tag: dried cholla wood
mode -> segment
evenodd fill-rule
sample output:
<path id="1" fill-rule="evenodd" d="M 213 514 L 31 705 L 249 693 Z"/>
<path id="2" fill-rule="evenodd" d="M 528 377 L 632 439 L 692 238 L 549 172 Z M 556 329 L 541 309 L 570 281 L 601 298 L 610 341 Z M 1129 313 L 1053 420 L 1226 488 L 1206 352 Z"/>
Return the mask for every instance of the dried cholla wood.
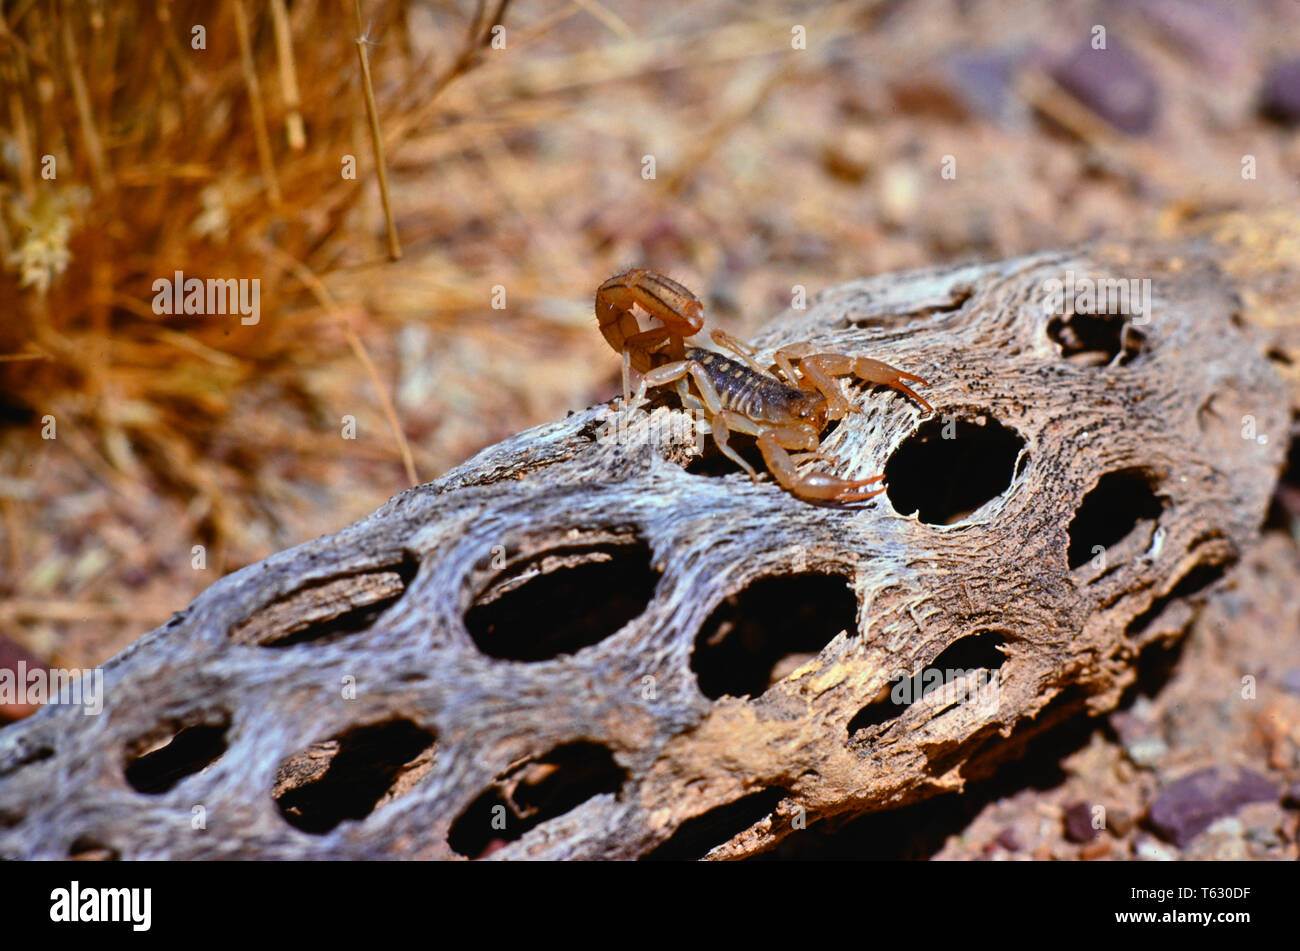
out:
<path id="1" fill-rule="evenodd" d="M 860 506 L 811 505 L 697 451 L 689 420 L 667 393 L 650 411 L 597 406 L 490 447 L 437 481 L 403 493 L 360 522 L 223 578 L 168 623 L 104 665 L 107 706 L 100 717 L 56 705 L 0 733 L 0 856 L 11 857 L 523 858 L 740 857 L 765 851 L 803 824 L 901 806 L 984 775 L 1053 723 L 1114 707 L 1146 646 L 1181 636 L 1202 593 L 1253 543 L 1283 459 L 1291 396 L 1267 359 L 1250 311 L 1296 282 L 1293 262 L 1267 269 L 1247 254 L 1256 304 L 1217 265 L 1226 252 L 1206 236 L 1189 245 L 1096 248 L 858 281 L 826 291 L 808 311 L 782 314 L 756 342 L 763 351 L 808 338 L 836 351 L 872 355 L 926 377 L 935 418 L 882 388 L 852 388 L 865 412 L 842 420 L 825 444 L 843 474 L 890 473 L 890 493 Z M 1076 277 L 1152 278 L 1151 319 L 1043 314 L 1044 281 Z M 898 676 L 953 667 L 963 679 L 898 706 L 890 698 Z M 746 681 L 739 671 L 756 663 L 776 676 Z M 955 688 L 995 684 L 965 699 Z"/>

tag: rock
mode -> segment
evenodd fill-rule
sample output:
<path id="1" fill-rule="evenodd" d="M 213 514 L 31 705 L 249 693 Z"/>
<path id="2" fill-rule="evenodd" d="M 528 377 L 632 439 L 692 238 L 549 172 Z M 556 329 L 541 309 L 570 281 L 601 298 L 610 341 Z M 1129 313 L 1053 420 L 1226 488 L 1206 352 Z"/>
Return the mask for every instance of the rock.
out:
<path id="1" fill-rule="evenodd" d="M 1140 735 L 1145 735 L 1155 729 L 1154 722 L 1158 715 L 1156 707 L 1148 697 L 1139 695 L 1130 707 L 1116 710 L 1110 714 L 1108 720 L 1122 742 L 1126 743 Z"/>
<path id="2" fill-rule="evenodd" d="M 994 843 L 1009 852 L 1018 852 L 1024 847 L 1014 827 L 1008 826 L 1000 832 L 994 841 Z"/>
<path id="3" fill-rule="evenodd" d="M 1080 858 L 1086 861 L 1095 861 L 1110 857 L 1112 848 L 1111 841 L 1107 839 L 1103 839 L 1084 845 L 1080 851 Z"/>
<path id="4" fill-rule="evenodd" d="M 1300 56 L 1275 64 L 1266 76 L 1260 96 L 1260 110 L 1266 116 L 1287 125 L 1300 124 Z"/>
<path id="5" fill-rule="evenodd" d="M 1051 70 L 1052 77 L 1064 88 L 1112 126 L 1130 135 L 1142 135 L 1153 129 L 1159 110 L 1159 91 L 1157 82 L 1139 56 L 1112 38 L 1105 49 L 1094 49 L 1089 41 L 1084 41 Z"/>
<path id="6" fill-rule="evenodd" d="M 1276 802 L 1260 802 L 1243 806 L 1238 816 L 1243 829 L 1243 835 L 1248 843 L 1266 853 L 1278 850 L 1285 845 L 1286 839 L 1283 830 L 1287 816 Z"/>
<path id="7" fill-rule="evenodd" d="M 904 72 L 890 80 L 889 89 L 895 110 L 909 115 L 934 117 L 947 122 L 960 122 L 978 119 L 1001 121 L 1014 118 L 1024 108 L 1013 87 L 1020 53 L 1013 50 L 1005 51 L 957 48 L 949 51 L 929 66 Z"/>
<path id="8" fill-rule="evenodd" d="M 1147 698 L 1139 698 L 1131 709 L 1115 711 L 1109 718 L 1109 723 L 1123 746 L 1127 757 L 1134 765 L 1144 768 L 1151 768 L 1168 753 L 1168 747 L 1160 732 L 1160 724 L 1154 720 L 1156 716 L 1153 706 Z"/>
<path id="9" fill-rule="evenodd" d="M 1184 860 L 1197 861 L 1242 861 L 1249 857 L 1241 822 L 1235 817 L 1230 816 L 1214 822 L 1191 842 L 1187 846 L 1183 855 Z"/>
<path id="10" fill-rule="evenodd" d="M 1074 803 L 1067 807 L 1064 813 L 1065 834 L 1070 841 L 1081 843 L 1089 842 L 1097 836 L 1099 830 L 1094 827 L 1092 820 L 1092 808 L 1088 803 L 1080 801 Z"/>
<path id="11" fill-rule="evenodd" d="M 1147 835 L 1142 835 L 1134 842 L 1134 857 L 1139 860 L 1150 861 L 1174 861 L 1174 856 L 1171 852 L 1152 837 Z"/>
<path id="12" fill-rule="evenodd" d="M 946 64 L 954 89 L 971 114 L 998 121 L 1005 120 L 1018 101 L 1012 91 L 1017 57 L 1010 53 L 969 51 L 954 54 Z"/>
<path id="13" fill-rule="evenodd" d="M 1127 810 L 1119 809 L 1108 810 L 1107 819 L 1107 825 L 1112 834 L 1118 838 L 1126 837 L 1132 829 L 1134 824 L 1133 816 Z"/>
<path id="14" fill-rule="evenodd" d="M 1156 765 L 1169 751 L 1168 747 L 1164 740 L 1157 736 L 1148 736 L 1132 742 L 1125 747 L 1126 755 L 1135 765 L 1146 768 L 1150 768 Z"/>
<path id="15" fill-rule="evenodd" d="M 879 157 L 881 148 L 878 134 L 868 128 L 856 125 L 836 130 L 822 145 L 822 165 L 825 171 L 836 179 L 852 184 L 859 184 L 871 173 Z"/>
<path id="16" fill-rule="evenodd" d="M 1217 0 L 1144 0 L 1131 4 L 1124 0 L 1123 5 L 1133 6 L 1161 33 L 1161 39 L 1180 50 L 1186 58 L 1220 76 L 1230 76 L 1243 65 L 1249 55 L 1241 19 L 1231 5 Z"/>
<path id="17" fill-rule="evenodd" d="M 1289 808 L 1296 809 L 1300 809 L 1300 782 L 1295 782 L 1288 787 L 1283 796 L 1283 804 Z"/>
<path id="18" fill-rule="evenodd" d="M 1160 837 L 1183 848 L 1216 820 L 1233 814 L 1245 803 L 1277 800 L 1278 790 L 1268 778 L 1250 770 L 1233 771 L 1216 768 L 1199 771 L 1174 782 L 1159 793 L 1148 808 L 1148 822 Z"/>

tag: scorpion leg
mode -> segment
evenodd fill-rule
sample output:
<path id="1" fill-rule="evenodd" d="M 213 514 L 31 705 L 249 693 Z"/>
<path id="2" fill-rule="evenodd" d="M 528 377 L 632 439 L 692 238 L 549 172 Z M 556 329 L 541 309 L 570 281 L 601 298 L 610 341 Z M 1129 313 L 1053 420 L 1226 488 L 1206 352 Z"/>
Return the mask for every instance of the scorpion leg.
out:
<path id="1" fill-rule="evenodd" d="M 849 502 L 866 500 L 885 491 L 883 487 L 869 491 L 857 491 L 863 486 L 878 482 L 884 478 L 883 474 L 859 480 L 843 479 L 825 472 L 816 471 L 802 475 L 797 471 L 795 458 L 786 449 L 809 450 L 798 454 L 798 461 L 814 458 L 826 459 L 831 458 L 820 452 L 819 435 L 814 428 L 805 424 L 793 424 L 777 426 L 760 426 L 750 423 L 758 438 L 758 445 L 767 466 L 779 484 L 796 496 L 808 499 Z"/>
<path id="2" fill-rule="evenodd" d="M 836 359 L 851 360 L 852 373 L 858 378 L 866 382 L 888 386 L 910 398 L 918 404 L 928 413 L 934 413 L 932 406 L 902 381 L 911 381 L 928 386 L 929 382 L 914 374 L 899 370 L 881 361 L 865 357 L 854 358 L 838 357 Z"/>
<path id="3" fill-rule="evenodd" d="M 809 353 L 811 343 L 783 348 L 784 355 L 801 358 L 800 368 L 806 372 L 810 380 L 834 403 L 834 399 L 823 388 L 828 378 L 852 375 L 865 382 L 889 387 L 912 399 L 929 413 L 933 412 L 931 405 L 905 384 L 904 380 L 929 385 L 928 381 L 878 360 L 833 353 Z M 836 395 L 843 399 L 836 386 Z"/>
<path id="4" fill-rule="evenodd" d="M 732 431 L 746 432 L 751 423 L 747 418 L 737 413 L 724 410 L 714 415 L 712 421 L 712 435 L 720 450 L 748 473 L 755 482 L 759 481 L 759 473 L 729 445 L 728 439 Z"/>
<path id="5" fill-rule="evenodd" d="M 807 499 L 849 502 L 869 499 L 885 491 L 883 487 L 868 491 L 857 491 L 863 486 L 878 482 L 885 478 L 883 474 L 860 480 L 843 479 L 824 472 L 812 472 L 802 476 L 797 470 L 795 458 L 788 453 L 787 449 L 809 450 L 799 454 L 799 461 L 811 458 L 827 458 L 818 447 L 819 435 L 813 427 L 801 423 L 779 426 L 761 425 L 732 411 L 721 414 L 731 430 L 757 435 L 757 443 L 768 469 L 779 484 L 796 496 Z"/>
<path id="6" fill-rule="evenodd" d="M 696 384 L 703 402 L 703 408 L 710 419 L 713 438 L 721 451 L 757 481 L 758 475 L 754 468 L 728 444 L 730 429 L 727 423 L 749 422 L 740 415 L 723 409 L 722 402 L 705 369 L 699 362 L 692 360 L 683 360 L 661 366 L 645 374 L 644 381 L 647 386 L 660 386 L 677 382 L 679 394 L 688 409 L 694 401 L 685 388 L 685 378 L 688 374 Z"/>
<path id="7" fill-rule="evenodd" d="M 811 357 L 802 358 L 799 366 L 803 377 L 797 377 L 790 359 L 792 350 L 798 353 L 797 346 L 779 349 L 775 355 L 775 360 L 790 377 L 796 380 L 795 385 L 802 389 L 814 392 L 819 392 L 827 399 L 828 419 L 840 419 L 849 413 L 862 412 L 860 408 L 849 402 L 845 397 L 838 381 Z"/>
<path id="8" fill-rule="evenodd" d="M 753 369 L 762 375 L 768 375 L 768 369 L 761 366 L 754 358 L 758 351 L 722 330 L 714 330 L 710 333 L 714 342 L 736 354 Z M 774 354 L 775 364 L 785 377 L 785 381 L 797 388 L 808 389 L 794 367 L 789 358 L 790 351 L 795 347 L 787 347 L 779 350 Z M 793 346 L 811 347 L 810 344 Z"/>
<path id="9" fill-rule="evenodd" d="M 630 387 L 630 371 L 634 365 L 633 356 L 635 354 L 645 357 L 647 361 L 651 352 L 672 336 L 672 331 L 665 327 L 657 327 L 643 332 L 639 332 L 627 337 L 623 342 L 622 353 L 622 376 L 623 394 L 625 405 L 629 403 Z M 637 361 L 637 369 L 643 373 L 650 368 L 648 362 Z"/>
<path id="10" fill-rule="evenodd" d="M 806 347 L 811 346 L 806 344 L 784 347 L 776 351 L 774 355 L 774 362 L 785 375 L 790 384 L 800 389 L 809 390 L 814 388 L 808 385 L 808 380 L 796 372 L 791 360 L 792 352 L 798 347 Z M 832 408 L 838 408 L 842 411 L 834 418 L 838 418 L 848 411 L 848 405 L 837 386 L 832 394 L 823 393 L 831 402 Z M 844 403 L 846 407 L 839 407 L 838 403 Z"/>
<path id="11" fill-rule="evenodd" d="M 884 474 L 860 480 L 847 480 L 822 472 L 813 472 L 800 476 L 791 457 L 778 440 L 778 431 L 766 430 L 758 436 L 758 445 L 767 466 L 779 484 L 796 496 L 807 499 L 846 502 L 865 501 L 887 490 L 883 487 L 861 492 L 861 487 L 884 480 Z"/>
<path id="12" fill-rule="evenodd" d="M 767 369 L 758 364 L 754 358 L 757 351 L 730 334 L 720 329 L 714 329 L 710 335 L 714 343 L 724 348 L 737 356 L 759 375 L 767 376 Z"/>

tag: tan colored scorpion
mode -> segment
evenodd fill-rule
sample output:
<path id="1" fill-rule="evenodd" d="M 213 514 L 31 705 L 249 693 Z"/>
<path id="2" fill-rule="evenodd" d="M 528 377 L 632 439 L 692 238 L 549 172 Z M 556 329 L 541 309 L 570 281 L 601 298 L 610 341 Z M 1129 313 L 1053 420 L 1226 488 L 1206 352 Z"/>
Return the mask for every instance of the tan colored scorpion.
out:
<path id="1" fill-rule="evenodd" d="M 711 424 L 712 435 L 719 449 L 757 481 L 759 473 L 727 443 L 732 432 L 753 434 L 768 470 L 782 487 L 801 499 L 851 502 L 869 499 L 885 491 L 884 486 L 866 491 L 862 487 L 884 480 L 883 474 L 860 480 L 843 479 L 822 471 L 799 474 L 797 463 L 810 458 L 827 459 L 820 451 L 820 437 L 829 422 L 862 410 L 845 400 L 836 377 L 851 375 L 867 383 L 888 386 L 912 399 L 928 413 L 934 410 L 903 381 L 928 385 L 925 380 L 874 359 L 817 351 L 811 342 L 783 347 L 774 353 L 775 371 L 760 366 L 754 359 L 756 351 L 720 330 L 710 332 L 713 342 L 737 355 L 739 361 L 714 351 L 687 345 L 684 339 L 700 332 L 704 325 L 703 305 L 689 289 L 657 272 L 637 268 L 610 277 L 596 290 L 595 309 L 601 332 L 612 348 L 623 356 L 623 386 L 625 406 L 630 397 L 629 369 L 643 373 L 639 403 L 645 388 L 674 384 L 685 408 L 702 412 Z M 642 331 L 636 307 L 661 324 Z M 696 393 L 691 393 L 686 380 L 693 381 Z M 801 451 L 797 459 L 786 450 Z"/>

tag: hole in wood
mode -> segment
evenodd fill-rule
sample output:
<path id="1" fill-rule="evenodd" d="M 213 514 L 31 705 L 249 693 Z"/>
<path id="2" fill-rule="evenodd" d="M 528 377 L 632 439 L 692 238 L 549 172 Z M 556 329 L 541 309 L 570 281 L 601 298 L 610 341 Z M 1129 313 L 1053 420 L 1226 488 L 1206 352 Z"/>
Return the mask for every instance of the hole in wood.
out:
<path id="1" fill-rule="evenodd" d="M 226 735 L 231 722 L 228 715 L 219 712 L 208 715 L 204 722 L 169 724 L 129 744 L 124 770 L 126 781 L 139 792 L 154 795 L 165 793 L 186 777 L 200 772 L 219 758 L 227 750 Z"/>
<path id="2" fill-rule="evenodd" d="M 742 469 L 718 449 L 711 435 L 704 437 L 704 450 L 702 454 L 691 459 L 684 470 L 690 474 L 714 477 L 722 477 L 731 476 L 739 473 L 744 474 Z M 754 437 L 739 432 L 729 436 L 728 445 L 733 449 L 761 475 L 768 471 Z"/>
<path id="3" fill-rule="evenodd" d="M 652 598 L 661 573 L 654 569 L 650 547 L 635 537 L 626 543 L 608 543 L 552 549 L 526 558 L 496 576 L 464 616 L 465 625 L 476 646 L 488 656 L 505 660 L 536 662 L 575 652 L 605 639 L 641 613 Z"/>
<path id="4" fill-rule="evenodd" d="M 285 820 L 303 832 L 325 834 L 345 820 L 361 820 L 376 809 L 409 792 L 432 767 L 436 746 L 436 734 L 406 719 L 399 718 L 351 730 L 288 757 L 280 764 L 271 794 Z"/>
<path id="5" fill-rule="evenodd" d="M 801 574 L 761 578 L 723 601 L 708 618 L 698 633 L 690 661 L 702 692 L 713 700 L 725 695 L 755 697 L 813 657 L 841 631 L 857 633 L 857 599 L 842 576 L 820 573 Z"/>
<path id="6" fill-rule="evenodd" d="M 1141 469 L 1124 469 L 1104 474 L 1085 496 L 1068 529 L 1069 544 L 1067 558 L 1069 569 L 1079 568 L 1094 557 L 1104 556 L 1107 550 L 1138 532 L 1145 538 L 1151 538 L 1164 507 L 1155 490 L 1157 482 L 1155 475 Z"/>
<path id="7" fill-rule="evenodd" d="M 789 791 L 779 787 L 770 787 L 708 811 L 701 815 L 685 820 L 668 839 L 641 858 L 645 861 L 695 861 L 703 858 L 713 849 L 725 843 L 771 814 L 782 801 L 789 796 Z"/>
<path id="8" fill-rule="evenodd" d="M 714 477 L 722 477 L 743 474 L 743 470 L 719 450 L 711 435 L 704 437 L 704 453 L 691 459 L 684 469 L 690 474 Z M 773 484 L 774 480 L 760 451 L 755 437 L 742 433 L 732 433 L 728 440 L 729 447 L 735 450 L 764 480 L 764 484 Z M 820 441 L 824 444 L 841 424 L 843 420 L 831 420 L 821 434 Z"/>
<path id="9" fill-rule="evenodd" d="M 628 775 L 615 761 L 609 749 L 597 743 L 580 741 L 554 748 L 551 752 L 512 768 L 469 805 L 453 824 L 448 836 L 448 845 L 459 854 L 472 858 L 483 858 L 521 837 L 533 828 L 568 812 L 597 795 L 618 793 Z"/>
<path id="10" fill-rule="evenodd" d="M 962 521 L 1009 488 L 1017 471 L 1017 463 L 1025 444 L 1020 434 L 993 419 L 981 419 L 979 423 L 950 417 L 928 420 L 900 445 L 886 464 L 887 496 L 894 509 L 902 515 L 916 514 L 920 521 L 928 524 L 947 525 Z"/>
<path id="11" fill-rule="evenodd" d="M 774 849 L 756 857 L 760 861 L 826 859 L 925 860 L 934 856 L 951 837 L 969 833 L 970 823 L 992 803 L 1006 800 L 1029 789 L 1045 791 L 1060 787 L 1069 777 L 1061 766 L 1071 754 L 1087 745 L 1098 724 L 1084 715 L 1087 693 L 1072 684 L 1060 691 L 1033 717 L 1020 718 L 1008 740 L 986 730 L 980 747 L 968 744 L 962 775 L 970 781 L 960 794 L 941 795 L 897 809 L 887 809 L 855 817 L 838 817 L 810 824 L 808 830 L 782 840 Z M 927 761 L 926 770 L 930 775 L 933 761 Z"/>
<path id="12" fill-rule="evenodd" d="M 942 776 L 969 760 L 991 740 L 999 735 L 999 726 L 995 723 L 987 723 L 967 737 L 946 739 L 933 743 L 922 743 L 921 749 L 926 759 L 924 770 L 928 775 L 937 777 Z"/>
<path id="13" fill-rule="evenodd" d="M 68 859 L 80 861 L 120 861 L 120 854 L 117 850 L 103 844 L 94 838 L 86 836 L 80 836 L 69 846 Z"/>
<path id="14" fill-rule="evenodd" d="M 993 631 L 983 631 L 962 637 L 946 648 L 929 664 L 909 677 L 902 670 L 892 678 L 887 690 L 876 700 L 862 708 L 849 722 L 847 731 L 851 738 L 856 732 L 895 720 L 915 703 L 947 689 L 950 693 L 944 699 L 948 701 L 935 715 L 973 698 L 975 694 L 967 692 L 986 688 L 997 670 L 1005 664 L 1006 656 L 1000 648 L 1007 642 L 1003 635 Z"/>
<path id="15" fill-rule="evenodd" d="M 324 581 L 306 586 L 263 608 L 231 629 L 230 637 L 233 642 L 271 648 L 282 648 L 304 643 L 326 644 L 367 629 L 387 610 L 398 601 L 418 571 L 417 561 L 409 560 L 392 566 Z"/>
<path id="16" fill-rule="evenodd" d="M 1086 366 L 1126 365 L 1141 353 L 1145 345 L 1145 334 L 1129 323 L 1126 314 L 1090 314 L 1073 313 L 1052 317 L 1047 326 L 1047 335 L 1059 346 L 1062 357 L 1074 364 Z"/>
<path id="17" fill-rule="evenodd" d="M 1129 711 L 1139 697 L 1154 699 L 1166 688 L 1176 675 L 1188 642 L 1186 638 L 1169 641 L 1153 640 L 1142 646 L 1137 657 L 1137 679 L 1125 690 L 1118 708 Z M 1113 732 L 1113 725 L 1109 728 Z"/>
<path id="18" fill-rule="evenodd" d="M 1300 541 L 1300 419 L 1292 419 L 1288 448 L 1285 462 L 1272 496 L 1264 525 L 1265 530 L 1275 530 L 1287 533 Z"/>

